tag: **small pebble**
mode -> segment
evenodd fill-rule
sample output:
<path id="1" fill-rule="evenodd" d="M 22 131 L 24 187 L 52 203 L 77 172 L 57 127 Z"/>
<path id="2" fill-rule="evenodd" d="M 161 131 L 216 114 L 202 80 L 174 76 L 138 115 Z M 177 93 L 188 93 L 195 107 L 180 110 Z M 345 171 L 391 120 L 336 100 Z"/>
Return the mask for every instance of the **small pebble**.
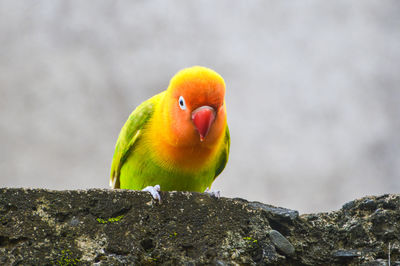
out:
<path id="1" fill-rule="evenodd" d="M 293 245 L 289 242 L 289 240 L 284 237 L 281 233 L 275 230 L 271 230 L 269 234 L 270 239 L 277 249 L 278 249 L 285 254 L 289 256 L 293 255 L 295 253 L 295 249 Z"/>

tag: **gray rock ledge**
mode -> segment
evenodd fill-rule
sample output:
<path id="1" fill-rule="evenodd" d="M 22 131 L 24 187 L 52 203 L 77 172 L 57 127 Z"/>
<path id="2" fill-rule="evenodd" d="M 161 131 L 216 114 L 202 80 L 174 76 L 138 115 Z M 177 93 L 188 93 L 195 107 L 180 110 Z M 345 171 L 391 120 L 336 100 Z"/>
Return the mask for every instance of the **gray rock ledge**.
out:
<path id="1" fill-rule="evenodd" d="M 400 195 L 371 196 L 347 203 L 338 211 L 300 215 L 295 211 L 240 199 L 214 198 L 206 194 L 183 192 L 162 192 L 163 204 L 153 201 L 148 193 L 135 191 L 97 189 L 61 191 L 37 189 L 3 188 L 0 192 L 0 265 L 125 265 L 129 264 L 212 265 L 256 264 L 267 265 L 387 265 L 390 250 L 391 265 L 400 265 Z"/>

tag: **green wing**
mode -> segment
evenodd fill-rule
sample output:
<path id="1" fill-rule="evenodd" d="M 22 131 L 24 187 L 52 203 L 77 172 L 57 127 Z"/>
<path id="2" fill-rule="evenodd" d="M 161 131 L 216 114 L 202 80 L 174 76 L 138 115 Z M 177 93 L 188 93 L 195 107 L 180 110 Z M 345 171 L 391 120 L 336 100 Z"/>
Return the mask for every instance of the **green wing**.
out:
<path id="1" fill-rule="evenodd" d="M 126 159 L 134 148 L 135 144 L 139 140 L 144 126 L 152 116 L 154 112 L 155 105 L 157 104 L 164 93 L 158 94 L 146 101 L 139 105 L 131 114 L 126 122 L 122 128 L 117 141 L 111 167 L 110 186 L 113 188 L 120 188 L 120 182 L 119 178 L 120 174 L 120 170 Z"/>
<path id="2" fill-rule="evenodd" d="M 224 141 L 222 145 L 223 147 L 216 166 L 216 170 L 215 174 L 214 179 L 222 172 L 226 165 L 228 160 L 229 155 L 230 143 L 230 135 L 228 126 L 226 126 L 226 130 L 225 137 Z"/>

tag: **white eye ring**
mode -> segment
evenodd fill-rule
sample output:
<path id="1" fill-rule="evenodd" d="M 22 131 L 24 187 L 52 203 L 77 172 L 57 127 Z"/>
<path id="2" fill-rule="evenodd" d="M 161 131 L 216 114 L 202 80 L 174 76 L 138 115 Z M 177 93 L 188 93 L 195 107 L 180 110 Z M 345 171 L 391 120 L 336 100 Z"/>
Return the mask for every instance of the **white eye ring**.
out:
<path id="1" fill-rule="evenodd" d="M 182 95 L 181 97 L 180 95 L 179 100 L 179 106 L 182 110 L 186 110 L 186 106 L 185 101 Z"/>

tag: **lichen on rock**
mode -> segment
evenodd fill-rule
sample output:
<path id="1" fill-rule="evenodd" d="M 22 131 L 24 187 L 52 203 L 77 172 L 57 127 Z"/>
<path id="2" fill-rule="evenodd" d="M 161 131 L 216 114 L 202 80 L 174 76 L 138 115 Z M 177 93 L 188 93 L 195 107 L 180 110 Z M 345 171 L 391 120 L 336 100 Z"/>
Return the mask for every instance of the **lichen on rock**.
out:
<path id="1" fill-rule="evenodd" d="M 400 195 L 386 195 L 375 197 L 367 197 L 347 203 L 340 210 L 327 213 L 308 214 L 300 215 L 296 211 L 241 199 L 214 198 L 206 194 L 183 192 L 162 192 L 163 204 L 153 201 L 148 193 L 136 191 L 95 189 L 87 190 L 56 191 L 39 189 L 2 188 L 0 192 L 0 265 L 26 264 L 35 265 L 53 264 L 58 265 L 102 264 L 106 265 L 147 264 L 207 264 L 220 265 L 243 264 L 286 265 L 377 265 L 388 262 L 390 252 L 392 266 L 400 260 Z"/>

